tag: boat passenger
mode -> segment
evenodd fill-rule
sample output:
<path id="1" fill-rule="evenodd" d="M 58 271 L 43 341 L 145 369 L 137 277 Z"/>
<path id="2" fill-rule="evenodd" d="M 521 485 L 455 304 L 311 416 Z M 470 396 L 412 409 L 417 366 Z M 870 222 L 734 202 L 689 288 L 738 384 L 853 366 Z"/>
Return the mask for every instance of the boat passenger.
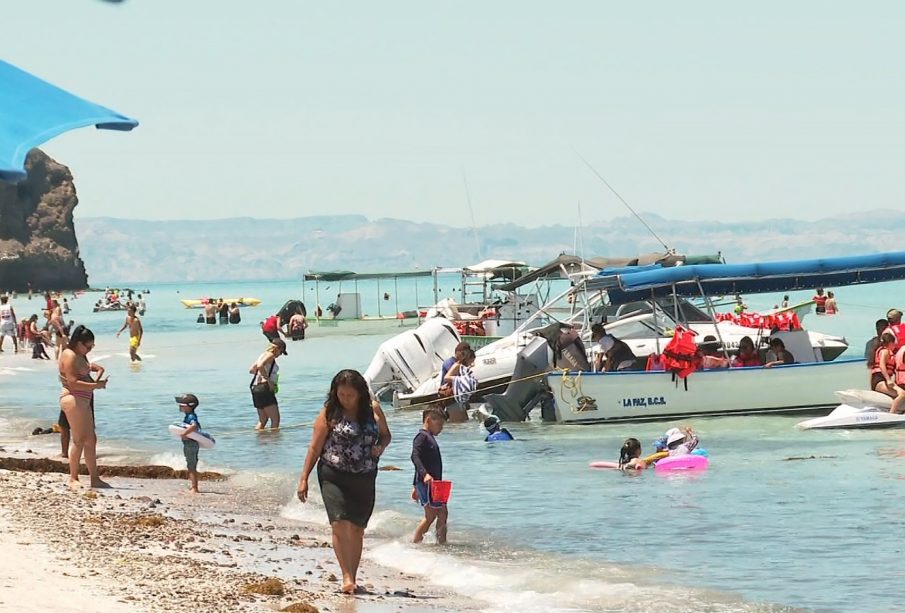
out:
<path id="1" fill-rule="evenodd" d="M 745 305 L 741 296 L 736 296 L 736 305 L 734 309 L 735 315 L 740 315 L 747 309 L 747 305 Z"/>
<path id="2" fill-rule="evenodd" d="M 769 342 L 770 349 L 766 352 L 766 362 L 765 367 L 769 367 L 791 364 L 795 362 L 793 355 L 786 349 L 784 343 L 780 338 L 774 337 Z"/>
<path id="3" fill-rule="evenodd" d="M 827 315 L 833 315 L 839 312 L 835 297 L 833 291 L 827 291 L 827 298 L 825 304 L 825 311 Z"/>
<path id="4" fill-rule="evenodd" d="M 896 338 L 897 347 L 905 346 L 905 324 L 902 324 L 902 312 L 897 309 L 890 309 L 887 313 L 888 326 L 886 330 L 891 332 Z"/>
<path id="5" fill-rule="evenodd" d="M 890 331 L 884 331 L 880 338 L 880 345 L 877 351 L 876 364 L 871 372 L 871 389 L 894 398 L 890 412 L 898 414 L 905 400 L 905 389 L 896 384 L 896 375 L 895 354 L 896 338 Z"/>
<path id="6" fill-rule="evenodd" d="M 488 433 L 484 442 L 509 441 L 515 440 L 513 436 L 506 428 L 502 427 L 498 416 L 494 415 L 489 415 L 484 421 L 484 426 Z"/>
<path id="7" fill-rule="evenodd" d="M 878 319 L 875 323 L 875 327 L 876 335 L 867 342 L 865 346 L 865 357 L 868 369 L 872 369 L 876 363 L 876 353 L 879 347 L 879 340 L 884 331 L 886 330 L 889 324 L 887 319 Z"/>
<path id="8" fill-rule="evenodd" d="M 705 370 L 729 368 L 730 361 L 720 350 L 720 343 L 714 336 L 709 335 L 704 337 L 703 341 L 698 345 L 698 349 L 701 359 L 701 368 Z"/>
<path id="9" fill-rule="evenodd" d="M 593 325 L 591 329 L 592 333 L 591 340 L 596 343 L 600 351 L 595 359 L 595 371 L 599 372 L 602 370 L 607 372 L 633 370 L 635 365 L 636 357 L 628 345 L 611 334 L 607 333 L 603 325 L 598 323 Z M 606 358 L 605 365 L 602 361 Z"/>
<path id="10" fill-rule="evenodd" d="M 781 304 L 781 308 L 786 310 L 789 306 L 789 295 L 783 295 L 783 300 Z"/>
<path id="11" fill-rule="evenodd" d="M 824 293 L 823 288 L 816 288 L 816 295 L 812 299 L 815 304 L 815 313 L 820 315 L 826 314 L 826 303 L 827 297 Z"/>
<path id="12" fill-rule="evenodd" d="M 762 366 L 763 364 L 755 348 L 753 340 L 748 336 L 743 336 L 739 343 L 739 352 L 732 360 L 730 365 L 733 367 L 749 367 Z"/>

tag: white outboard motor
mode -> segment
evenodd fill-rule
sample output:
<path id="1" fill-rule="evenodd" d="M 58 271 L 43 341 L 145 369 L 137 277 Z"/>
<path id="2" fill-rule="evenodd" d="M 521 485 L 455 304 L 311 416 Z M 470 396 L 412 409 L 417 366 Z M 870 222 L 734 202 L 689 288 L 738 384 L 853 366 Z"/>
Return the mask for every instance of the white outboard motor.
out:
<path id="1" fill-rule="evenodd" d="M 453 355 L 460 338 L 453 324 L 444 318 L 439 317 L 427 320 L 416 329 L 405 332 L 384 342 L 377 351 L 364 375 L 373 394 L 379 397 L 391 391 L 411 392 L 438 372 L 444 360 Z"/>

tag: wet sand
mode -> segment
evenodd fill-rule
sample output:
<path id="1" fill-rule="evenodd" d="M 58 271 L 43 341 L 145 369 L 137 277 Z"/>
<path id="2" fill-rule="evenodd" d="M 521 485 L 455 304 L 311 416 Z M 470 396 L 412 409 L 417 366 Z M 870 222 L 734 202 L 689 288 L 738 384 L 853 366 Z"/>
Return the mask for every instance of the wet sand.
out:
<path id="1" fill-rule="evenodd" d="M 254 495 L 254 488 L 231 487 L 229 480 L 204 482 L 201 495 L 188 494 L 186 481 L 166 479 L 109 478 L 113 489 L 69 491 L 63 474 L 0 470 L 0 524 L 4 562 L 0 563 L 0 609 L 7 611 L 183 611 L 189 608 L 206 611 L 271 611 L 278 610 L 360 612 L 481 610 L 482 605 L 431 585 L 427 579 L 376 566 L 365 557 L 358 581 L 371 593 L 354 597 L 338 594 L 340 573 L 333 554 L 328 526 L 295 522 L 278 517 L 271 501 Z M 254 585 L 266 582 L 263 591 L 278 592 L 271 595 L 255 593 Z"/>

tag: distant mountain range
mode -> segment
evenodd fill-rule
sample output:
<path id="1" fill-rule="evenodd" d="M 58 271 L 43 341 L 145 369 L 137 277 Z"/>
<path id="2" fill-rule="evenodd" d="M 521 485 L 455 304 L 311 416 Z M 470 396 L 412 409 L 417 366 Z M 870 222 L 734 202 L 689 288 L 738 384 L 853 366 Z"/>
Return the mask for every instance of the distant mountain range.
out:
<path id="1" fill-rule="evenodd" d="M 389 218 L 371 220 L 359 214 L 281 219 L 232 218 L 206 221 L 148 221 L 101 217 L 77 219 L 75 223 L 80 250 L 92 287 L 117 282 L 139 283 L 297 279 L 307 270 L 351 270 L 357 272 L 400 271 L 472 264 L 487 258 L 518 259 L 539 266 L 563 252 L 575 252 L 576 228 L 559 224 L 528 228 L 513 223 L 484 226 L 475 230 Z M 793 219 L 770 219 L 756 222 L 684 221 L 666 219 L 650 212 L 641 215 L 668 245 L 685 254 L 722 253 L 729 262 L 804 258 L 898 250 L 902 242 L 905 212 L 873 210 L 807 222 Z M 661 244 L 633 217 L 622 217 L 587 225 L 580 231 L 579 245 L 586 256 L 632 256 L 662 249 Z"/>

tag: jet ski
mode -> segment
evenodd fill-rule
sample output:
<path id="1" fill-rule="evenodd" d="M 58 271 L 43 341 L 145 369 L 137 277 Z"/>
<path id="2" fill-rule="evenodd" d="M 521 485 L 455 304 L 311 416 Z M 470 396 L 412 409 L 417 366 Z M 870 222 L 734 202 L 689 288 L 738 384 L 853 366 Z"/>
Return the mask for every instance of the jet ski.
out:
<path id="1" fill-rule="evenodd" d="M 827 429 L 882 428 L 905 427 L 905 414 L 898 414 L 890 413 L 892 398 L 882 393 L 866 390 L 850 389 L 833 393 L 843 402 L 827 416 L 815 418 L 798 423 L 796 427 L 802 430 L 813 429 Z"/>

